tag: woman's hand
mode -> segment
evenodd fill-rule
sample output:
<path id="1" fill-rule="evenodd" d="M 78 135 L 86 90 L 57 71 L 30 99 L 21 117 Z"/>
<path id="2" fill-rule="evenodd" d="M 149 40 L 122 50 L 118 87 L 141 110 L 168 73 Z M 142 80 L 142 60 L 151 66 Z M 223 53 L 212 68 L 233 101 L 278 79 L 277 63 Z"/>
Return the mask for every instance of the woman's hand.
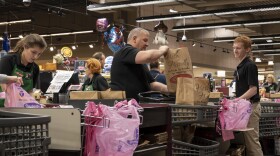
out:
<path id="1" fill-rule="evenodd" d="M 8 81 L 6 82 L 11 83 L 16 83 L 20 85 L 23 85 L 24 84 L 22 78 L 23 77 L 11 76 L 7 76 Z"/>

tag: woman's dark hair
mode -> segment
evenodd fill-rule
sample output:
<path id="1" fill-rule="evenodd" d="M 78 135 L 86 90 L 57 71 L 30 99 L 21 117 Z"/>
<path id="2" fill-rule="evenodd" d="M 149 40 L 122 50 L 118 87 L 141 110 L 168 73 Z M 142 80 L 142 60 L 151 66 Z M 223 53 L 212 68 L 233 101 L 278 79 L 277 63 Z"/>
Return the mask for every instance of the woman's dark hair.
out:
<path id="1" fill-rule="evenodd" d="M 35 46 L 39 46 L 37 47 L 44 49 L 47 47 L 47 44 L 44 38 L 37 34 L 32 34 L 28 35 L 23 38 L 19 41 L 17 43 L 14 49 L 12 50 L 15 52 L 20 52 L 20 53 L 24 50 L 24 46 L 26 48 L 31 48 Z"/>

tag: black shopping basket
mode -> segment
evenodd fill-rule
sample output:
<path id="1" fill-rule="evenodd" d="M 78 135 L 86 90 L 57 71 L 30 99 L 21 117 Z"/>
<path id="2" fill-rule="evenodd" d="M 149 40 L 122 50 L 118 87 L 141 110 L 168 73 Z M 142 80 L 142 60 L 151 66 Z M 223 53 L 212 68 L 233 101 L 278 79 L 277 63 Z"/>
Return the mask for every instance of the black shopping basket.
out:
<path id="1" fill-rule="evenodd" d="M 219 154 L 219 144 L 218 142 L 202 138 L 196 137 L 194 137 L 191 142 L 191 143 L 184 142 L 176 140 L 172 140 L 172 156 L 182 156 L 180 155 L 189 156 L 218 156 Z"/>
<path id="2" fill-rule="evenodd" d="M 259 124 L 259 133 L 260 137 L 279 136 L 280 134 L 280 103 L 272 103 L 266 102 L 268 103 L 261 103 L 261 114 Z"/>
<path id="3" fill-rule="evenodd" d="M 50 143 L 50 138 L 48 132 L 48 124 L 50 121 L 50 117 L 48 116 L 30 115 L 32 114 L 17 113 L 4 111 L 0 111 L 0 156 L 23 156 L 27 155 L 46 156 L 48 155 L 48 146 Z"/>
<path id="4" fill-rule="evenodd" d="M 139 93 L 138 95 L 139 99 L 139 103 L 162 103 L 175 104 L 176 97 L 175 93 L 164 93 L 157 91 L 150 91 L 148 92 Z"/>

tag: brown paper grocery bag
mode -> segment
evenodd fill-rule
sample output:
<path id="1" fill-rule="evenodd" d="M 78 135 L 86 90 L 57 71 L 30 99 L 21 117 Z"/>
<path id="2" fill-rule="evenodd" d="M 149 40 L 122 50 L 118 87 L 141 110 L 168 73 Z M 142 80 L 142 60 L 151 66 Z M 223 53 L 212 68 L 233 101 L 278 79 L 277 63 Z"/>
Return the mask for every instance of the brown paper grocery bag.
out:
<path id="1" fill-rule="evenodd" d="M 96 91 L 71 91 L 70 94 L 70 99 L 73 100 L 82 100 L 87 99 L 85 100 L 99 99 L 99 93 Z"/>
<path id="2" fill-rule="evenodd" d="M 194 85 L 193 78 L 178 77 L 177 79 L 177 83 L 176 98 L 176 104 L 185 104 L 194 105 L 195 96 L 194 93 Z"/>
<path id="3" fill-rule="evenodd" d="M 194 93 L 195 97 L 194 102 L 195 105 L 207 105 L 207 104 L 209 100 L 210 91 L 210 87 L 209 80 L 204 78 L 194 78 Z"/>
<path id="4" fill-rule="evenodd" d="M 125 99 L 126 97 L 125 91 L 101 91 L 99 92 L 100 94 L 99 98 L 102 99 Z"/>
<path id="5" fill-rule="evenodd" d="M 181 48 L 175 49 L 170 49 L 168 53 L 166 54 L 164 63 L 165 67 L 165 71 L 166 79 L 168 90 L 170 92 L 176 92 L 177 77 L 187 77 L 191 78 L 193 77 L 193 73 L 192 64 L 188 49 L 185 47 Z"/>
<path id="6" fill-rule="evenodd" d="M 204 78 L 189 78 L 179 77 L 177 80 L 176 102 L 176 104 L 180 104 L 199 105 L 207 105 L 207 104 L 209 100 L 210 91 L 209 80 L 208 80 Z"/>

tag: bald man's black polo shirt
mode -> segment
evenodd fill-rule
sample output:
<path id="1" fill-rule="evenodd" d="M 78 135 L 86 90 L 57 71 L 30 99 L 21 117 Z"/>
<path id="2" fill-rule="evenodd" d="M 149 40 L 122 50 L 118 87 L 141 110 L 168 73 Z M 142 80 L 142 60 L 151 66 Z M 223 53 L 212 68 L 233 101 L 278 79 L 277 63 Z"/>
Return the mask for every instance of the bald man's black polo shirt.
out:
<path id="1" fill-rule="evenodd" d="M 250 98 L 250 101 L 253 102 L 259 102 L 260 100 L 259 92 L 258 77 L 258 69 L 255 63 L 248 57 L 246 57 L 237 67 L 237 69 L 234 74 L 236 81 L 236 97 L 239 97 L 249 90 L 249 86 L 256 86 L 257 88 L 257 94 L 256 94 Z"/>
<path id="2" fill-rule="evenodd" d="M 121 50 L 116 53 L 115 53 L 112 64 L 111 69 L 111 79 L 110 88 L 113 90 L 121 90 L 126 91 L 126 98 L 133 98 L 137 100 L 138 100 L 138 94 L 144 92 L 150 91 L 151 89 L 149 84 L 155 81 L 149 72 L 148 67 L 144 64 L 136 64 L 135 60 L 136 56 L 139 51 L 137 48 L 135 48 L 128 44 L 126 44 Z"/>

